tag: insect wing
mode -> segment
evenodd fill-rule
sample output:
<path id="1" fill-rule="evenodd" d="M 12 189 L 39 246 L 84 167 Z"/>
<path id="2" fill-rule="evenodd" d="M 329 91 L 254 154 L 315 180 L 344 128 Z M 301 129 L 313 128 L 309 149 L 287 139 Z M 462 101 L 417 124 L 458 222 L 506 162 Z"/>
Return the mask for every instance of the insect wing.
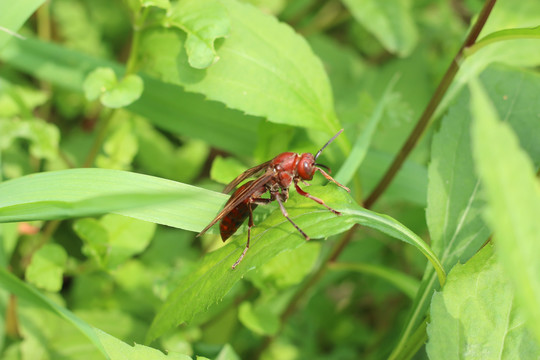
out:
<path id="1" fill-rule="evenodd" d="M 223 193 L 229 193 L 234 189 L 244 180 L 252 176 L 253 176 L 264 169 L 267 168 L 271 161 L 271 160 L 251 168 L 245 171 L 237 177 L 230 183 L 227 185 L 223 191 Z"/>
<path id="2" fill-rule="evenodd" d="M 271 179 L 273 175 L 271 171 L 267 171 L 267 172 L 237 193 L 233 194 L 236 196 L 230 198 L 224 207 L 220 212 L 197 236 L 201 236 L 202 235 L 215 224 L 232 211 L 236 207 L 245 200 L 253 194 L 255 190 L 259 188 L 265 184 Z"/>

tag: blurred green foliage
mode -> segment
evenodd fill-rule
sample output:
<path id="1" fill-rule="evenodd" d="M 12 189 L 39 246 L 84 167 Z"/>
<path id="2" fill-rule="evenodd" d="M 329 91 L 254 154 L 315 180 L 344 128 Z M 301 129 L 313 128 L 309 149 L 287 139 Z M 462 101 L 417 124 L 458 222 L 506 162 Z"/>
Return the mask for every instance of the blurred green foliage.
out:
<path id="1" fill-rule="evenodd" d="M 539 357 L 540 272 L 534 256 L 539 253 L 537 170 L 540 164 L 540 73 L 540 3 L 536 0 L 497 0 L 475 46 L 458 59 L 460 69 L 455 78 L 445 79 L 445 72 L 484 5 L 484 1 L 269 0 L 27 0 L 0 3 L 0 325 L 0 359 L 325 359 L 479 359 L 489 352 L 508 358 Z M 273 204 L 255 210 L 252 247 L 237 270 L 229 269 L 246 242 L 245 225 L 224 246 L 215 232 L 195 238 L 227 199 L 216 191 L 241 172 L 286 151 L 315 153 L 340 127 L 346 130 L 321 156 L 320 161 L 342 175 L 352 192 L 350 197 L 317 174 L 309 191 L 345 214 L 340 218 L 292 191 L 285 208 L 313 239 L 307 244 Z M 359 206 L 381 179 L 444 79 L 451 82 L 426 130 L 371 212 Z M 440 285 L 443 278 L 426 258 L 450 273 L 445 287 Z M 496 245 L 481 248 L 493 236 Z"/>

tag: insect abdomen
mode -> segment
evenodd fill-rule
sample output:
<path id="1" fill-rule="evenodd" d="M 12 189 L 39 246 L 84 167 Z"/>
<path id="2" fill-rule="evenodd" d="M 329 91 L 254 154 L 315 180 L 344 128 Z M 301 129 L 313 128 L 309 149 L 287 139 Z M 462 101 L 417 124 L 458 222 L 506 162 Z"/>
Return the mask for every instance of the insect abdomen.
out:
<path id="1" fill-rule="evenodd" d="M 232 210 L 227 216 L 223 217 L 220 223 L 220 232 L 222 240 L 225 241 L 236 232 L 246 219 L 249 215 L 249 199 L 240 204 Z M 254 210 L 257 206 L 257 204 L 251 203 L 251 209 Z"/>

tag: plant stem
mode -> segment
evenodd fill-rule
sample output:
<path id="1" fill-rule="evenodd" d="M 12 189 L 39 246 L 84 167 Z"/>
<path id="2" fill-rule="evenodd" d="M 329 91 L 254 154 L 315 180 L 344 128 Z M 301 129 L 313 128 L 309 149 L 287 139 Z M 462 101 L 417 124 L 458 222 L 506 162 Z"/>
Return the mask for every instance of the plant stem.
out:
<path id="1" fill-rule="evenodd" d="M 367 199 L 364 205 L 366 209 L 371 208 L 375 202 L 382 194 L 391 182 L 429 124 L 430 120 L 456 75 L 465 49 L 474 44 L 487 20 L 496 0 L 486 0 L 477 20 L 463 44 L 455 56 L 423 113 L 409 137 L 382 179 Z M 334 246 L 327 257 L 304 283 L 292 298 L 281 316 L 281 328 L 295 311 L 300 301 L 305 295 L 322 277 L 328 268 L 328 264 L 336 260 L 352 239 L 356 230 L 359 226 L 355 224 Z M 419 345 L 425 338 L 426 321 L 425 321 L 415 330 L 414 343 Z M 405 350 L 405 343 L 411 334 L 404 334 L 391 356 L 395 356 Z M 275 336 L 265 339 L 259 351 L 261 353 L 270 346 Z"/>
<path id="2" fill-rule="evenodd" d="M 487 0 L 477 20 L 465 41 L 455 56 L 438 86 L 434 94 L 414 128 L 405 143 L 402 147 L 388 170 L 375 188 L 365 201 L 366 208 L 371 208 L 373 205 L 386 189 L 394 178 L 408 156 L 417 143 L 421 136 L 425 131 L 434 113 L 447 91 L 459 69 L 459 65 L 465 49 L 474 44 L 486 22 L 496 1 L 497 0 Z"/>
<path id="3" fill-rule="evenodd" d="M 135 18 L 133 26 L 133 36 L 129 56 L 126 65 L 125 75 L 135 72 L 137 61 L 137 57 L 141 36 L 141 30 L 142 30 L 148 14 L 148 8 L 144 8 L 144 10 Z M 82 167 L 89 167 L 93 164 L 106 137 L 108 128 L 111 120 L 116 114 L 118 110 L 103 109 L 102 112 L 109 111 L 103 117 L 98 132 L 87 157 Z"/>

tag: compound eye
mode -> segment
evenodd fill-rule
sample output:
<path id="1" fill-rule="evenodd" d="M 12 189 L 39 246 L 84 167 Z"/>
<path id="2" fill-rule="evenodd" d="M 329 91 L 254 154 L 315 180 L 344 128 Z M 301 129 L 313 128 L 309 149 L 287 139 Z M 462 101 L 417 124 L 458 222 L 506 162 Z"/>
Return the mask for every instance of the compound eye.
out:
<path id="1" fill-rule="evenodd" d="M 298 175 L 304 180 L 311 180 L 313 177 L 315 170 L 314 164 L 313 160 L 306 158 L 302 157 L 298 165 Z"/>

